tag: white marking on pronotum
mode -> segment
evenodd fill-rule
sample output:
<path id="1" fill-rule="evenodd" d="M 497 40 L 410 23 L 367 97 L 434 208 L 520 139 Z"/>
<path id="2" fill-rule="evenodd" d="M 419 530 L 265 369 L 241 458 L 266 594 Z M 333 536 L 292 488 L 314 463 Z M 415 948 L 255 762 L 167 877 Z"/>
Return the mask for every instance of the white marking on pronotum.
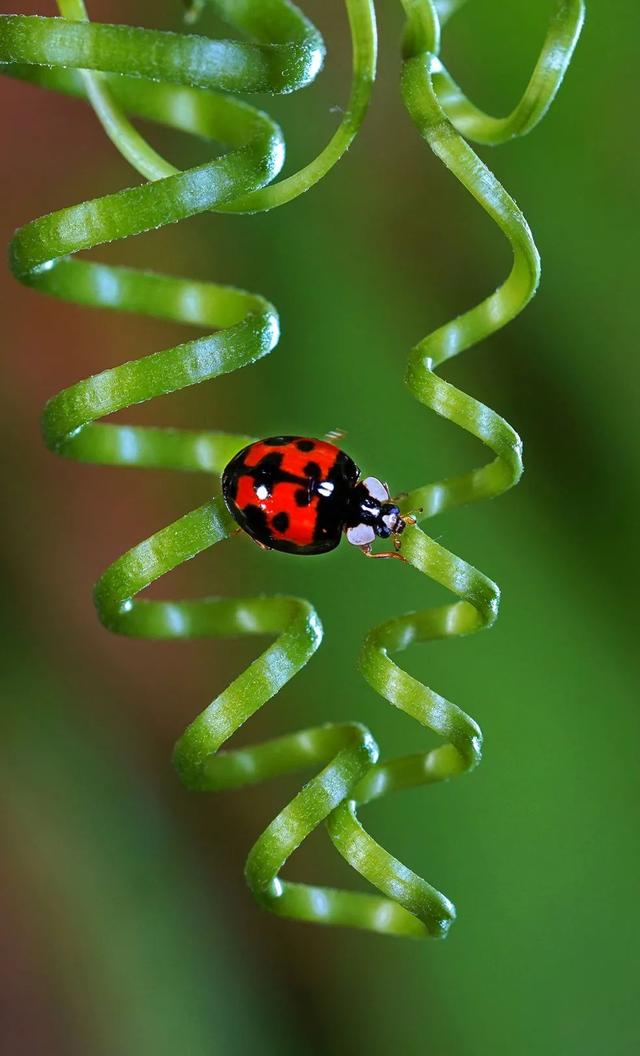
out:
<path id="1" fill-rule="evenodd" d="M 373 542 L 375 538 L 375 532 L 371 526 L 363 524 L 348 528 L 347 533 L 347 540 L 354 545 L 359 546 L 364 546 Z"/>
<path id="2" fill-rule="evenodd" d="M 372 498 L 385 503 L 389 498 L 389 492 L 385 485 L 378 479 L 374 477 L 367 477 L 362 482 Z"/>
<path id="3" fill-rule="evenodd" d="M 333 492 L 334 488 L 334 484 L 329 481 L 322 481 L 318 487 L 318 494 L 322 497 L 329 497 Z"/>

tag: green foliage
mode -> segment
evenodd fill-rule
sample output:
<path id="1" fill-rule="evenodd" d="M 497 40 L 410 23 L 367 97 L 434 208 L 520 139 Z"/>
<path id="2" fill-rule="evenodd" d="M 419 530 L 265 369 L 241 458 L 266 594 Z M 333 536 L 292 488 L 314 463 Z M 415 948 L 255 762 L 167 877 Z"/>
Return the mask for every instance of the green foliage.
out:
<path id="1" fill-rule="evenodd" d="M 213 333 L 106 371 L 60 392 L 44 410 L 44 436 L 50 448 L 67 457 L 106 464 L 220 472 L 247 436 L 106 424 L 97 420 L 130 406 L 249 365 L 271 351 L 279 338 L 277 313 L 263 298 L 237 289 L 75 259 L 75 253 L 211 210 L 252 213 L 288 202 L 318 181 L 347 149 L 364 117 L 375 73 L 376 31 L 370 0 L 346 0 L 353 37 L 353 78 L 350 104 L 332 140 L 314 162 L 275 184 L 285 156 L 281 133 L 269 116 L 220 92 L 290 92 L 307 84 L 322 66 L 323 44 L 315 29 L 288 0 L 209 0 L 216 12 L 252 39 L 249 43 L 89 23 L 82 0 L 60 0 L 61 19 L 4 15 L 0 20 L 0 59 L 6 73 L 89 99 L 113 142 L 149 182 L 36 219 L 18 231 L 10 249 L 14 275 L 32 288 L 82 304 L 134 312 L 211 329 Z M 415 642 L 468 634 L 493 623 L 500 593 L 493 582 L 413 526 L 402 536 L 405 561 L 458 596 L 454 604 L 401 616 L 378 627 L 366 639 L 361 661 L 363 675 L 380 695 L 447 741 L 433 750 L 378 764 L 378 748 L 367 729 L 354 723 L 326 725 L 238 751 L 220 751 L 230 736 L 301 669 L 319 645 L 322 631 L 316 613 L 306 601 L 287 597 L 150 601 L 136 597 L 150 584 L 195 555 L 232 535 L 235 527 L 221 500 L 215 498 L 127 552 L 104 573 L 96 586 L 96 605 L 103 624 L 121 635 L 167 639 L 248 634 L 275 635 L 276 639 L 189 727 L 175 747 L 175 764 L 186 787 L 206 791 L 237 787 L 301 769 L 322 768 L 265 830 L 247 857 L 247 881 L 258 901 L 277 914 L 321 923 L 342 924 L 398 935 L 443 936 L 456 915 L 449 900 L 387 853 L 361 827 L 355 807 L 399 788 L 446 779 L 473 767 L 480 759 L 481 733 L 475 722 L 455 705 L 409 676 L 388 655 Z M 476 108 L 462 93 L 439 60 L 441 26 L 461 3 L 403 0 L 406 16 L 402 86 L 406 108 L 423 138 L 504 232 L 513 250 L 513 268 L 504 283 L 480 304 L 430 334 L 411 352 L 406 383 L 417 400 L 488 445 L 494 460 L 470 473 L 413 489 L 403 500 L 405 510 L 421 509 L 419 520 L 468 502 L 496 496 L 517 482 L 522 468 L 519 436 L 497 413 L 436 376 L 434 368 L 498 330 L 520 312 L 536 289 L 540 260 L 521 211 L 466 141 L 495 144 L 529 131 L 545 113 L 559 87 L 582 24 L 581 0 L 557 2 L 548 35 L 525 93 L 509 117 L 496 120 Z M 339 853 L 381 893 L 380 897 L 281 881 L 279 873 L 292 853 L 323 820 Z M 150 119 L 224 144 L 228 153 L 182 173 L 155 152 L 131 125 L 126 114 Z"/>

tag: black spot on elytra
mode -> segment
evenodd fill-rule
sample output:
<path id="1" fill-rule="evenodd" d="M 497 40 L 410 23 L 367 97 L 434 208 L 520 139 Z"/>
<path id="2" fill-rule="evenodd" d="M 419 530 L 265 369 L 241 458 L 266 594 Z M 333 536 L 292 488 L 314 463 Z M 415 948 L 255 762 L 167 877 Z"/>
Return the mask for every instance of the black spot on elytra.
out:
<path id="1" fill-rule="evenodd" d="M 282 477 L 281 465 L 284 455 L 280 452 L 275 451 L 264 456 L 253 469 L 248 469 L 247 473 L 253 477 L 255 489 L 261 486 L 266 487 L 270 495 L 271 494 L 277 481 Z"/>
<path id="2" fill-rule="evenodd" d="M 285 511 L 281 511 L 272 518 L 272 527 L 277 531 L 282 534 L 286 532 L 289 526 L 289 517 Z"/>
<path id="3" fill-rule="evenodd" d="M 258 537 L 265 541 L 269 535 L 266 514 L 261 508 L 252 504 L 250 504 L 243 508 L 242 514 L 248 528 Z"/>
<path id="4" fill-rule="evenodd" d="M 258 470 L 265 472 L 273 472 L 280 469 L 284 455 L 280 452 L 275 451 L 262 457 L 255 468 Z"/>
<path id="5" fill-rule="evenodd" d="M 309 489 L 300 488 L 295 491 L 294 495 L 295 501 L 297 506 L 302 507 L 308 506 L 310 504 L 312 496 Z"/>
<path id="6" fill-rule="evenodd" d="M 304 439 L 297 441 L 296 446 L 300 451 L 305 452 L 309 452 L 315 449 L 315 444 L 313 440 Z"/>
<path id="7" fill-rule="evenodd" d="M 305 466 L 303 471 L 305 475 L 311 477 L 316 480 L 320 478 L 321 474 L 321 469 L 317 462 L 309 461 Z"/>

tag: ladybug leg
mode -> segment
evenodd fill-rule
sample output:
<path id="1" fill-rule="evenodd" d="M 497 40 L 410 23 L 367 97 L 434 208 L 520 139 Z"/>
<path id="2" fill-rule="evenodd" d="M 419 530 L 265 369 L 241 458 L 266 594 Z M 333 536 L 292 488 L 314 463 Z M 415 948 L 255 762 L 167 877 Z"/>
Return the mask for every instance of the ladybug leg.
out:
<path id="1" fill-rule="evenodd" d="M 367 545 L 359 548 L 364 555 L 366 557 L 374 559 L 391 559 L 395 558 L 407 563 L 406 558 L 397 550 L 374 553 L 370 545 Z"/>
<path id="2" fill-rule="evenodd" d="M 254 543 L 262 550 L 270 550 L 271 548 L 255 539 L 253 537 L 249 536 Z M 231 533 L 230 538 L 232 538 L 242 533 L 242 528 L 238 527 Z"/>

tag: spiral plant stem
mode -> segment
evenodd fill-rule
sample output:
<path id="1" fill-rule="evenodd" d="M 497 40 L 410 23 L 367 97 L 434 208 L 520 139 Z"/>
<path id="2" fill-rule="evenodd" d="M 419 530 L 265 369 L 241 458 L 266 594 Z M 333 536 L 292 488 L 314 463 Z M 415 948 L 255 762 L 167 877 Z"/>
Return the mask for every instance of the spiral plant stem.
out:
<path id="1" fill-rule="evenodd" d="M 0 16 L 0 71 L 90 101 L 108 136 L 146 182 L 45 216 L 18 229 L 10 249 L 12 273 L 30 288 L 81 304 L 144 314 L 203 328 L 206 335 L 108 370 L 65 389 L 47 404 L 42 425 L 47 446 L 64 457 L 104 464 L 220 473 L 232 455 L 252 439 L 244 435 L 119 425 L 99 421 L 122 409 L 250 365 L 273 350 L 279 336 L 277 311 L 263 297 L 230 287 L 78 259 L 75 254 L 207 211 L 254 212 L 283 205 L 314 185 L 343 156 L 363 121 L 375 76 L 376 28 L 371 0 L 345 0 L 352 34 L 353 74 L 350 100 L 335 134 L 319 155 L 296 173 L 277 181 L 285 159 L 281 130 L 266 114 L 235 98 L 233 93 L 289 93 L 311 82 L 322 66 L 324 51 L 321 35 L 289 0 L 195 0 L 188 12 L 191 23 L 206 4 L 248 39 L 239 41 L 89 22 L 83 0 L 59 0 L 60 17 Z M 289 597 L 152 601 L 138 597 L 151 583 L 210 546 L 230 538 L 236 527 L 219 496 L 132 548 L 105 571 L 94 592 L 102 624 L 119 634 L 159 639 L 270 634 L 276 640 L 191 723 L 175 747 L 178 776 L 190 790 L 213 791 L 238 787 L 306 768 L 317 773 L 267 827 L 248 855 L 245 877 L 256 899 L 275 914 L 318 923 L 347 925 L 397 935 L 443 937 L 456 914 L 450 900 L 376 844 L 359 822 L 356 807 L 396 789 L 447 779 L 478 764 L 482 738 L 477 724 L 457 706 L 405 673 L 389 657 L 413 643 L 472 633 L 496 620 L 500 592 L 488 578 L 413 526 L 403 535 L 402 554 L 417 570 L 451 590 L 457 602 L 398 617 L 372 630 L 364 643 L 360 669 L 376 692 L 445 740 L 435 749 L 380 764 L 372 734 L 358 723 L 328 724 L 239 750 L 221 750 L 224 742 L 305 665 L 321 642 L 321 623 L 308 601 Z M 428 335 L 410 353 L 406 384 L 417 400 L 481 440 L 492 451 L 492 461 L 463 475 L 416 488 L 404 499 L 405 510 L 422 509 L 422 519 L 469 502 L 496 496 L 517 482 L 522 470 L 518 435 L 498 414 L 440 378 L 434 371 L 446 360 L 495 332 L 518 314 L 536 290 L 540 260 L 522 212 L 467 143 L 496 144 L 530 131 L 545 113 L 562 81 L 583 22 L 582 0 L 559 0 L 529 84 L 512 113 L 501 120 L 485 114 L 466 98 L 439 59 L 441 28 L 465 0 L 401 0 L 406 14 L 402 91 L 407 110 L 423 138 L 505 234 L 513 250 L 513 268 L 504 283 L 481 303 Z M 279 875 L 291 853 L 324 821 L 337 851 L 380 893 L 370 894 L 289 882 Z M 128 115 L 161 123 L 225 145 L 226 154 L 183 172 L 159 155 L 132 126 Z"/>

